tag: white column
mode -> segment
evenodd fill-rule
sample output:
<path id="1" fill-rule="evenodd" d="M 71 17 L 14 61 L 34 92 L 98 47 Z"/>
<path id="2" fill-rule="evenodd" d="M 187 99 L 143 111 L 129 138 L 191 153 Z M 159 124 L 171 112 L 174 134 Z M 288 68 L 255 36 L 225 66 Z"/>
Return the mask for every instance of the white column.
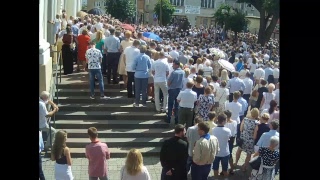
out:
<path id="1" fill-rule="evenodd" d="M 46 0 L 47 2 L 47 13 L 46 11 L 47 15 L 47 20 L 50 20 L 51 21 L 55 19 L 55 11 L 56 13 L 55 6 L 55 0 Z M 54 35 L 53 28 L 54 30 L 54 25 L 50 23 L 47 23 L 47 40 L 50 44 L 54 44 Z"/>
<path id="2" fill-rule="evenodd" d="M 61 15 L 62 13 L 62 0 L 57 0 L 56 4 L 57 6 L 56 10 L 56 14 L 57 14 Z"/>
<path id="3" fill-rule="evenodd" d="M 50 44 L 44 39 L 46 36 L 46 26 L 47 22 L 46 17 L 46 5 L 45 0 L 39 0 L 39 64 L 46 64 L 50 57 Z"/>
<path id="4" fill-rule="evenodd" d="M 76 0 L 67 0 L 65 1 L 66 5 L 66 12 L 69 17 L 68 16 L 68 20 L 70 16 L 76 17 L 76 13 L 77 7 Z"/>
<path id="5" fill-rule="evenodd" d="M 77 0 L 77 11 L 75 12 L 77 12 L 81 11 L 82 7 L 82 1 L 81 0 Z"/>

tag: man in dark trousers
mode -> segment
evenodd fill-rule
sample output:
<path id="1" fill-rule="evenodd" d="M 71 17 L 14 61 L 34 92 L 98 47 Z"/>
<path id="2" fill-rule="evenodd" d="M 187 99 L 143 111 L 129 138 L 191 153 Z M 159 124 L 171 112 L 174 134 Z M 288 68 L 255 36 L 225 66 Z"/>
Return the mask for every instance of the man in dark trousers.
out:
<path id="1" fill-rule="evenodd" d="M 162 167 L 161 180 L 187 180 L 187 171 L 186 166 L 188 155 L 188 145 L 186 141 L 185 140 L 185 135 L 186 131 L 184 126 L 178 123 L 175 127 L 175 136 L 169 139 L 165 140 L 161 149 L 160 154 L 160 160 Z"/>

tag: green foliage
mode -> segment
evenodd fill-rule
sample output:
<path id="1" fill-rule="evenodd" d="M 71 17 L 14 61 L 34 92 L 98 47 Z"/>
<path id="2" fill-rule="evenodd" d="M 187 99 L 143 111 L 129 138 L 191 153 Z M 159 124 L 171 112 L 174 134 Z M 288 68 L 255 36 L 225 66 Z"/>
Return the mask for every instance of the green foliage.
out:
<path id="1" fill-rule="evenodd" d="M 175 9 L 174 5 L 173 7 L 169 0 L 162 0 L 162 25 L 166 25 L 169 24 L 172 18 L 172 16 L 175 10 Z M 154 12 L 158 15 L 158 19 L 160 20 L 160 12 L 161 0 L 158 0 L 158 1 L 155 6 L 154 8 Z"/>
<path id="2" fill-rule="evenodd" d="M 280 0 L 237 0 L 238 3 L 248 3 L 252 5 L 261 13 L 263 12 L 260 12 L 263 6 L 264 10 L 265 8 L 266 13 L 274 13 L 279 14 L 280 8 Z"/>
<path id="3" fill-rule="evenodd" d="M 134 0 L 106 0 L 107 5 L 106 8 L 106 13 L 109 14 L 110 14 L 117 19 L 118 19 L 121 21 L 123 21 L 128 18 L 132 18 L 135 14 L 135 5 L 133 1 Z"/>
<path id="4" fill-rule="evenodd" d="M 218 8 L 214 14 L 215 21 L 218 25 L 223 26 L 227 18 L 228 17 L 231 10 L 231 6 L 230 6 L 226 4 L 220 4 L 222 5 Z M 227 12 L 224 12 L 225 11 Z"/>
<path id="5" fill-rule="evenodd" d="M 241 32 L 250 22 L 249 20 L 244 17 L 247 16 L 243 13 L 235 11 L 228 16 L 227 16 L 225 25 L 225 29 L 233 31 L 236 33 Z"/>

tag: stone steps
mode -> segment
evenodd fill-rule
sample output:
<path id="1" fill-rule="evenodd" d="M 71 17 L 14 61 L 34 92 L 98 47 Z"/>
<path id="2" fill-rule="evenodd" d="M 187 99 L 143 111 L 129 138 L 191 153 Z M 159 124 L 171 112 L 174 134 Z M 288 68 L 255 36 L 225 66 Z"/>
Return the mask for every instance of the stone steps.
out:
<path id="1" fill-rule="evenodd" d="M 163 140 L 173 136 L 173 130 L 171 126 L 164 122 L 166 115 L 165 113 L 157 114 L 155 112 L 154 104 L 149 101 L 147 103 L 147 107 L 133 107 L 134 99 L 127 97 L 127 91 L 123 89 L 120 85 L 107 84 L 104 77 L 105 95 L 112 98 L 105 100 L 101 100 L 99 96 L 100 94 L 99 87 L 95 85 L 95 93 L 96 99 L 89 99 L 90 93 L 87 73 L 82 72 L 69 75 L 63 75 L 61 83 L 59 82 L 56 93 L 59 97 L 54 100 L 59 106 L 59 111 L 55 116 L 56 121 L 51 125 L 57 129 L 65 129 L 68 133 L 67 145 L 71 150 L 71 157 L 85 158 L 85 147 L 90 141 L 87 134 L 87 130 L 90 126 L 98 128 L 99 138 L 102 142 L 106 142 L 111 152 L 111 157 L 125 157 L 131 148 L 136 148 L 140 149 L 144 156 L 158 156 Z"/>
<path id="2" fill-rule="evenodd" d="M 120 104 L 110 104 L 98 103 L 94 104 L 88 103 L 81 103 L 75 104 L 76 103 L 69 104 L 71 103 L 67 104 L 59 104 L 59 109 L 63 111 L 106 111 L 104 110 L 113 111 L 127 111 L 132 112 L 140 110 L 140 108 L 135 107 L 134 108 L 132 103 L 130 103 L 124 104 L 126 103 Z M 152 104 L 148 104 L 148 106 L 143 108 L 145 110 L 151 112 L 155 110 L 154 105 Z"/>
<path id="3" fill-rule="evenodd" d="M 68 120 L 73 119 L 92 120 L 90 119 L 99 120 L 107 120 L 111 119 L 118 120 L 130 119 L 135 120 L 148 120 L 161 119 L 165 119 L 166 115 L 165 113 L 160 114 L 156 114 L 153 112 L 142 112 L 144 108 L 136 108 L 138 109 L 134 112 L 122 112 L 102 111 L 60 111 L 56 113 L 56 117 L 57 119 L 61 119 Z"/>
<path id="4" fill-rule="evenodd" d="M 112 129 L 110 128 L 106 129 L 100 128 L 98 136 L 100 137 L 98 138 L 128 138 L 135 137 L 135 136 L 139 138 L 151 138 L 166 137 L 170 137 L 174 134 L 173 130 L 163 129 L 116 129 Z M 71 138 L 88 138 L 87 131 L 87 129 L 65 129 L 68 133 L 68 139 Z"/>
<path id="5" fill-rule="evenodd" d="M 109 98 L 111 99 L 100 99 L 100 94 L 96 94 L 95 97 L 95 99 L 90 99 L 90 95 L 89 94 L 86 96 L 60 96 L 59 94 L 59 103 L 64 104 L 86 103 L 97 104 L 97 103 L 114 104 L 132 104 L 134 103 L 134 99 L 132 98 L 128 98 L 125 96 L 113 96 Z M 149 100 L 148 102 L 150 102 Z"/>
<path id="6" fill-rule="evenodd" d="M 116 147 L 110 147 L 108 143 L 107 144 L 110 152 L 111 152 L 110 156 L 112 157 L 110 158 L 125 158 L 130 149 L 135 148 L 140 150 L 140 151 L 143 155 L 143 157 L 147 157 L 154 156 L 158 158 L 161 147 L 146 147 L 148 146 L 142 147 L 120 147 L 122 148 Z M 70 148 L 72 158 L 85 158 L 85 148 Z M 45 154 L 45 157 L 49 158 L 50 156 L 50 151 L 47 151 L 49 152 Z M 89 142 L 90 141 L 87 141 L 87 145 Z"/>
<path id="7" fill-rule="evenodd" d="M 90 96 L 90 90 L 88 85 L 87 89 L 58 89 L 58 95 L 61 96 Z M 106 96 L 122 96 L 126 97 L 127 95 L 127 90 L 111 89 L 106 88 L 104 92 Z M 100 91 L 98 87 L 95 91 L 94 91 L 96 95 L 100 95 Z"/>
<path id="8" fill-rule="evenodd" d="M 75 119 L 71 120 L 57 120 L 55 123 L 55 128 L 60 129 L 84 129 L 86 130 L 91 127 L 95 127 L 99 130 L 100 129 L 108 129 L 106 128 L 113 129 L 124 129 L 128 128 L 133 129 L 138 129 L 165 128 L 169 128 L 169 124 L 166 123 L 162 120 L 78 120 Z"/>

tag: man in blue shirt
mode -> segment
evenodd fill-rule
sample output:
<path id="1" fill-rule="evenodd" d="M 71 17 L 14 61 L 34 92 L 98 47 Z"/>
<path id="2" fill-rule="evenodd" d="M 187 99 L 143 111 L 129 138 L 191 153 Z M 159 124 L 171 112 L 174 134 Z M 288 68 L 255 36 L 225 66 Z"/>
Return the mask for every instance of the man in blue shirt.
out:
<path id="1" fill-rule="evenodd" d="M 172 114 L 172 110 L 174 107 L 175 124 L 178 124 L 178 105 L 177 98 L 179 93 L 183 86 L 183 83 L 182 83 L 184 76 L 184 72 L 180 67 L 180 63 L 178 60 L 174 60 L 173 63 L 173 68 L 174 70 L 170 75 L 167 82 L 168 82 L 168 113 L 167 122 L 170 123 Z"/>
<path id="2" fill-rule="evenodd" d="M 110 30 L 109 28 L 110 34 L 110 36 L 105 38 L 104 44 L 104 48 L 107 55 L 106 56 L 107 75 L 108 84 L 111 84 L 111 72 L 112 70 L 113 80 L 113 84 L 117 84 L 117 72 L 119 60 L 120 45 L 120 41 L 119 38 L 114 35 L 115 33 L 115 29 L 111 28 Z M 104 72 L 103 72 L 104 74 L 106 73 Z"/>
<path id="3" fill-rule="evenodd" d="M 141 54 L 136 58 L 135 59 L 132 65 L 132 68 L 135 72 L 134 76 L 135 78 L 134 82 L 135 84 L 135 102 L 134 107 L 139 107 L 140 93 L 142 94 L 142 103 L 143 107 L 146 107 L 147 94 L 148 80 L 149 75 L 149 71 L 151 68 L 151 64 L 150 57 L 144 53 L 147 51 L 147 47 L 143 45 L 140 48 L 140 52 Z"/>
<path id="4" fill-rule="evenodd" d="M 230 88 L 229 91 L 230 92 L 229 97 L 229 102 L 232 102 L 233 100 L 233 93 L 236 91 L 242 90 L 242 92 L 245 88 L 245 85 L 242 79 L 239 78 L 239 72 L 235 71 L 236 72 L 233 72 L 234 77 L 228 81 L 226 88 Z"/>
<path id="5" fill-rule="evenodd" d="M 248 104 L 246 100 L 241 96 L 243 96 L 243 92 L 244 91 L 240 90 L 239 91 L 241 95 L 239 99 L 238 98 L 238 102 L 242 105 L 242 108 L 240 112 L 239 111 L 240 124 L 237 125 L 237 132 L 240 132 L 240 125 L 242 121 L 246 115 L 248 107 Z M 237 139 L 240 138 L 240 133 L 237 133 L 236 139 L 237 137 Z"/>

